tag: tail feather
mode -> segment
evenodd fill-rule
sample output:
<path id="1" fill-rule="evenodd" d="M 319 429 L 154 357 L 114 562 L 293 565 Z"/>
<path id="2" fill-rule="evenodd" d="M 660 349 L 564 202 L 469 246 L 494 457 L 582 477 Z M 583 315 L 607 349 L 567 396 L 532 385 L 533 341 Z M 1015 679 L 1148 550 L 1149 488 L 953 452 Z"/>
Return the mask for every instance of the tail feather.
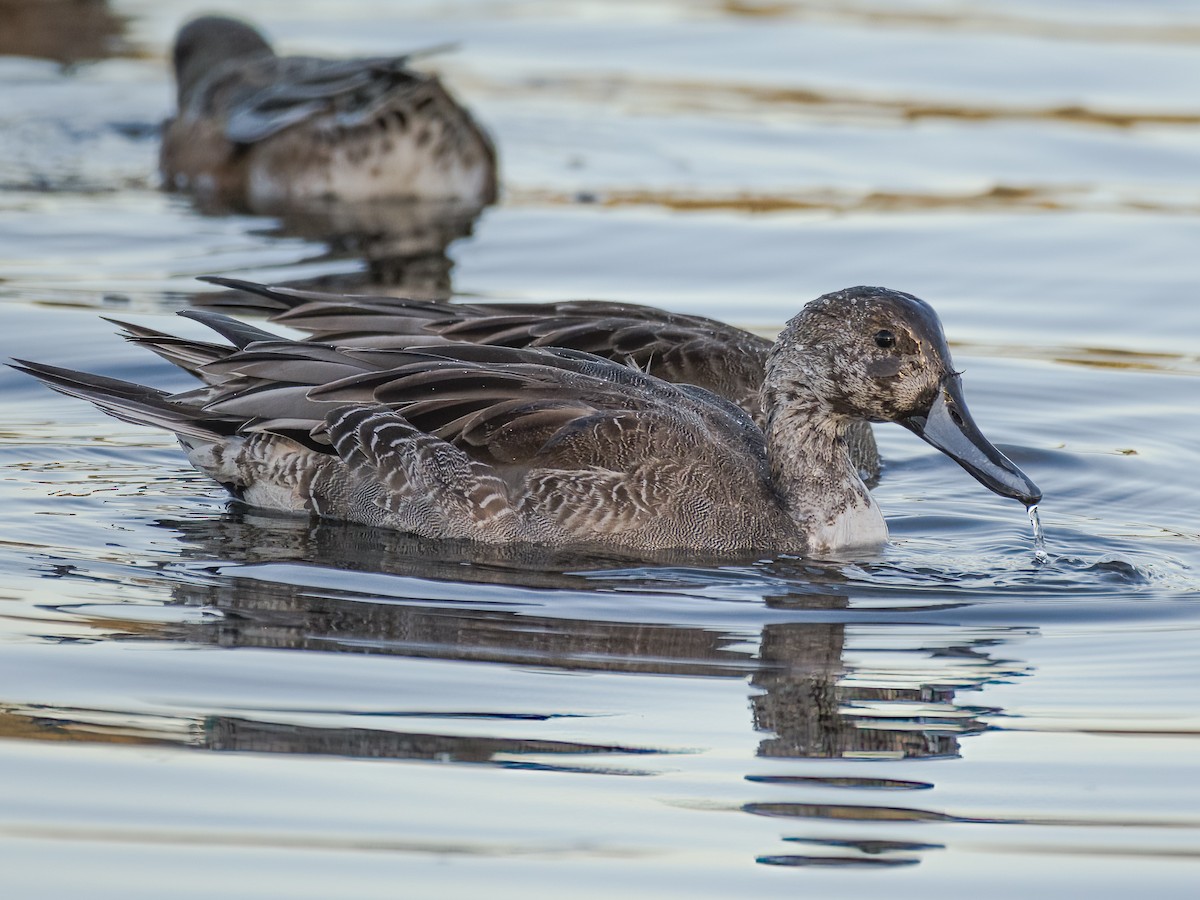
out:
<path id="1" fill-rule="evenodd" d="M 126 381 L 19 359 L 15 359 L 11 367 L 37 378 L 56 391 L 88 401 L 114 418 L 134 424 L 163 428 L 178 435 L 212 442 L 236 433 L 239 421 L 210 413 L 202 409 L 173 401 L 167 392 Z"/>

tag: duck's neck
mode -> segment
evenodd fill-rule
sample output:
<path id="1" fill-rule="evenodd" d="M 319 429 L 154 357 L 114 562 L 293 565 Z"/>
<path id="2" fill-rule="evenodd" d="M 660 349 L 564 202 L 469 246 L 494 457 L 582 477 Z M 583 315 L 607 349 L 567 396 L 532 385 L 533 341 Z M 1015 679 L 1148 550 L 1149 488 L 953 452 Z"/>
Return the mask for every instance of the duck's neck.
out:
<path id="1" fill-rule="evenodd" d="M 792 384 L 785 388 L 765 391 L 764 407 L 769 410 L 766 437 L 773 478 L 789 515 L 806 537 L 807 551 L 812 553 L 856 546 L 877 546 L 887 540 L 887 529 L 882 514 L 850 459 L 845 434 L 853 419 L 832 410 L 803 385 Z"/>

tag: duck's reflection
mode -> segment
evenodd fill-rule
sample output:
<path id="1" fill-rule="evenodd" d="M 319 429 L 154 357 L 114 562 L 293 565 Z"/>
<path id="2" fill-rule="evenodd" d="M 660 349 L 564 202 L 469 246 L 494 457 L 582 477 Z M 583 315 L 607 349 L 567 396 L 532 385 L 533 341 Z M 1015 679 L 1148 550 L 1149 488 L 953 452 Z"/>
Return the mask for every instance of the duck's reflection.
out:
<path id="1" fill-rule="evenodd" d="M 235 514 L 167 524 L 182 536 L 186 574 L 172 588 L 176 605 L 206 612 L 160 628 L 149 639 L 242 648 L 335 652 L 524 665 L 553 670 L 748 679 L 753 726 L 763 735 L 757 753 L 780 768 L 750 774 L 755 799 L 742 810 L 808 827 L 818 822 L 925 821 L 938 814 L 873 798 L 932 788 L 929 782 L 863 776 L 848 761 L 838 770 L 796 769 L 796 760 L 903 759 L 958 756 L 962 737 L 982 730 L 981 709 L 956 703 L 956 693 L 1025 673 L 1023 664 L 994 655 L 1005 639 L 1003 628 L 904 633 L 904 626 L 859 624 L 844 593 L 806 594 L 807 584 L 766 597 L 766 606 L 782 607 L 790 620 L 763 623 L 756 643 L 745 633 L 688 625 L 559 617 L 547 612 L 547 590 L 568 605 L 570 597 L 620 591 L 631 597 L 684 588 L 697 572 L 657 570 L 656 580 L 629 577 L 631 570 L 574 574 L 604 565 L 604 559 L 540 560 L 508 549 L 482 564 L 470 552 L 365 527 Z M 210 750 L 441 761 L 615 774 L 654 774 L 651 758 L 676 749 L 478 735 L 481 720 L 552 720 L 562 713 L 439 710 L 434 696 L 428 709 L 389 711 L 383 728 L 360 712 L 252 710 L 206 716 L 186 724 L 84 710 L 0 708 L 0 735 L 68 739 L 174 742 Z M 759 860 L 770 865 L 900 865 L 913 863 L 919 843 L 833 836 L 819 829 L 813 835 L 783 835 L 800 852 L 768 854 Z M 429 732 L 402 728 L 405 720 L 437 723 Z M 847 802 L 830 802 L 830 791 L 846 790 Z M 130 633 L 127 640 L 147 640 L 146 633 Z M 455 721 L 472 722 L 456 734 Z"/>
<path id="2" fill-rule="evenodd" d="M 764 626 L 758 658 L 760 666 L 750 683 L 764 692 L 752 698 L 755 727 L 772 736 L 761 742 L 758 753 L 761 757 L 818 758 L 922 758 L 958 756 L 960 736 L 980 732 L 986 727 L 977 716 L 986 711 L 954 703 L 957 690 L 975 688 L 1006 670 L 1005 661 L 993 659 L 976 644 L 992 642 L 978 637 L 953 649 L 968 670 L 967 684 L 944 685 L 926 679 L 934 672 L 933 657 L 945 654 L 945 649 L 926 648 L 928 669 L 896 685 L 896 672 L 871 671 L 870 662 L 850 667 L 843 658 L 846 625 L 839 624 L 805 625 L 790 623 Z M 803 709 L 817 715 L 797 715 Z M 859 643 L 868 636 L 859 631 Z"/>
<path id="3" fill-rule="evenodd" d="M 323 252 L 303 261 L 309 265 L 351 260 L 363 264 L 355 269 L 300 280 L 272 279 L 280 284 L 344 293 L 395 293 L 410 297 L 443 299 L 452 293 L 452 262 L 448 252 L 451 243 L 471 235 L 485 206 L 457 201 L 429 201 L 394 199 L 355 202 L 331 201 L 245 209 L 197 198 L 192 201 L 202 214 L 217 215 L 246 212 L 270 217 L 275 221 L 260 233 L 273 238 L 297 238 L 324 246 Z M 197 297 L 201 304 L 213 300 L 209 294 Z"/>
<path id="4" fill-rule="evenodd" d="M 424 733 L 358 728 L 324 728 L 230 716 L 211 716 L 205 721 L 204 748 L 215 751 L 226 751 L 330 755 L 363 759 L 394 759 L 483 764 L 512 768 L 618 775 L 652 774 L 637 768 L 610 763 L 593 765 L 578 760 L 580 756 L 602 755 L 607 760 L 622 756 L 658 752 L 616 745 L 601 745 L 575 742 Z M 562 763 L 547 763 L 545 758 L 570 760 Z M 507 716 L 488 716 L 497 719 L 512 718 Z M 455 716 L 474 719 L 481 717 Z"/>
<path id="5" fill-rule="evenodd" d="M 668 752 L 632 747 L 563 741 L 412 732 L 349 727 L 333 728 L 228 715 L 211 715 L 195 719 L 138 714 L 133 712 L 0 702 L 0 738 L 49 741 L 161 746 L 180 745 L 216 752 L 243 752 L 339 756 L 357 759 L 383 759 L 490 764 L 498 767 L 613 775 L 653 774 L 634 765 L 623 765 L 612 760 Z M 486 720 L 546 719 L 552 716 L 485 714 L 458 714 L 446 718 L 475 721 Z M 577 758 L 602 755 L 606 763 L 593 765 Z M 438 718 L 435 714 L 421 714 L 420 719 Z M 562 764 L 545 759 L 565 759 Z"/>

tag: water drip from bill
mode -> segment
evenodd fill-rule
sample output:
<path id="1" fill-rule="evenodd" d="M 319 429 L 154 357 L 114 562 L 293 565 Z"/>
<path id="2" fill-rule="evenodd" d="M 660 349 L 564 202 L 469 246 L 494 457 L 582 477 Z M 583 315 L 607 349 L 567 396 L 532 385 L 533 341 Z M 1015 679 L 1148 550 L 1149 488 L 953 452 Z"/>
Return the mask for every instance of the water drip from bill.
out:
<path id="1" fill-rule="evenodd" d="M 1033 549 L 1036 562 L 1041 563 L 1047 562 L 1049 558 L 1045 548 L 1045 535 L 1040 520 L 1037 503 L 1027 507 L 1027 511 L 1033 530 Z"/>

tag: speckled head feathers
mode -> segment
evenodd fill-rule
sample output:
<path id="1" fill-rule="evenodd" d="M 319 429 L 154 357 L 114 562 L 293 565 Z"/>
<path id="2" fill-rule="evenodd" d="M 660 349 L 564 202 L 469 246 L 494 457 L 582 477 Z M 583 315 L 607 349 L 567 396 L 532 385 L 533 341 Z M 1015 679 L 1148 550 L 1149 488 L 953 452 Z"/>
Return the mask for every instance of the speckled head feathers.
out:
<path id="1" fill-rule="evenodd" d="M 782 386 L 798 379 L 834 412 L 876 421 L 897 421 L 929 406 L 943 377 L 953 372 L 950 354 L 938 316 L 928 304 L 912 295 L 880 287 L 858 286 L 823 295 L 809 303 L 788 323 L 772 354 L 770 366 Z"/>

